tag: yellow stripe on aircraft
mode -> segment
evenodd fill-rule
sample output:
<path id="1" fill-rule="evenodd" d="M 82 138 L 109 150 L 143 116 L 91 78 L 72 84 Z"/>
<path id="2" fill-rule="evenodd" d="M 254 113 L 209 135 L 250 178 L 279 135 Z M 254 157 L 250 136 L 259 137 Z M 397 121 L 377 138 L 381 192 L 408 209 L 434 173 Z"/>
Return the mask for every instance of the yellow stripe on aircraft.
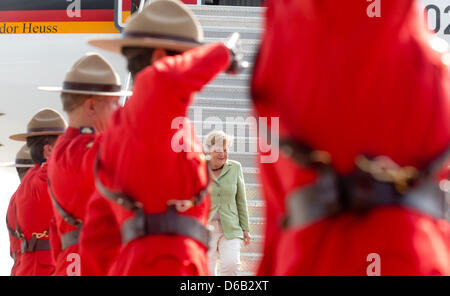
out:
<path id="1" fill-rule="evenodd" d="M 120 33 L 115 26 L 113 21 L 101 22 L 93 21 L 91 22 L 0 22 L 0 34 L 47 34 L 70 33 Z M 130 16 L 130 12 L 123 12 L 123 19 L 126 20 Z"/>

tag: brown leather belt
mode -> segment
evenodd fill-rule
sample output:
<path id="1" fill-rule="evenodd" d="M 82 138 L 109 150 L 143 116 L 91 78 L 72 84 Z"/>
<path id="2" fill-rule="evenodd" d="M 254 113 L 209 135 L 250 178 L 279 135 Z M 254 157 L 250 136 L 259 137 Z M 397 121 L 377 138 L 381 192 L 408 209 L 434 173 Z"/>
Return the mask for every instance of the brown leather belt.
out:
<path id="1" fill-rule="evenodd" d="M 209 236 L 209 231 L 200 223 L 195 219 L 188 216 L 178 214 L 174 206 L 169 206 L 168 211 L 162 214 L 141 214 L 137 213 L 134 217 L 129 219 L 124 222 L 121 228 L 122 240 L 124 244 L 132 240 L 148 235 L 155 235 L 159 234 L 168 235 L 180 235 L 192 238 L 208 248 Z"/>
<path id="2" fill-rule="evenodd" d="M 143 205 L 132 198 L 121 192 L 113 191 L 104 186 L 98 177 L 99 157 L 98 153 L 94 168 L 94 173 L 96 188 L 104 197 L 135 213 L 133 217 L 125 221 L 121 227 L 122 243 L 125 244 L 135 239 L 149 235 L 180 235 L 188 237 L 197 241 L 208 248 L 209 244 L 209 230 L 194 218 L 186 215 L 181 215 L 177 212 L 182 212 L 201 203 L 207 192 L 209 181 L 209 174 L 207 185 L 195 196 L 190 200 L 173 200 L 168 203 L 167 212 L 160 214 L 144 214 Z"/>
<path id="3" fill-rule="evenodd" d="M 304 226 L 324 218 L 334 216 L 346 211 L 363 214 L 377 207 L 388 206 L 399 206 L 415 210 L 435 218 L 445 218 L 446 204 L 445 194 L 433 178 L 434 173 L 441 167 L 450 155 L 450 150 L 446 151 L 423 170 L 417 172 L 413 177 L 391 182 L 376 179 L 372 173 L 365 171 L 358 167 L 351 175 L 338 175 L 330 165 L 331 160 L 326 152 L 314 151 L 302 143 L 282 139 L 279 147 L 290 157 L 302 166 L 317 169 L 319 176 L 315 183 L 308 186 L 301 187 L 291 193 L 286 199 L 286 215 L 282 222 L 283 228 Z M 369 164 L 371 160 L 364 158 Z M 401 172 L 400 177 L 406 174 Z"/>
<path id="4" fill-rule="evenodd" d="M 309 224 L 324 218 L 333 216 L 346 211 L 350 211 L 354 213 L 362 214 L 366 213 L 372 209 L 384 206 L 399 206 L 412 209 L 436 218 L 444 218 L 446 205 L 445 194 L 431 178 L 419 186 L 409 191 L 405 194 L 399 194 L 396 190 L 394 185 L 390 183 L 380 182 L 372 179 L 368 176 L 358 176 L 353 175 L 345 177 L 340 177 L 331 172 L 321 175 L 315 184 L 301 188 L 291 194 L 287 199 L 286 216 L 283 222 L 283 228 L 302 226 Z M 358 175 L 363 173 L 358 171 Z"/>
<path id="5" fill-rule="evenodd" d="M 21 240 L 21 254 L 23 254 L 29 252 L 33 252 L 41 250 L 49 250 L 51 249 L 49 240 L 47 239 L 39 239 L 33 234 L 31 240 L 27 240 L 26 241 L 25 236 L 20 227 L 17 220 L 17 214 L 16 207 L 14 204 L 14 208 L 16 220 L 16 229 L 15 231 L 11 229 L 8 226 L 8 229 L 13 236 Z M 48 231 L 45 231 L 47 237 L 47 235 Z"/>
<path id="6" fill-rule="evenodd" d="M 29 252 L 33 252 L 41 250 L 49 250 L 51 249 L 49 240 L 47 239 L 43 240 L 39 239 L 37 239 L 34 235 L 31 240 L 22 239 L 21 246 L 21 253 L 23 254 Z"/>

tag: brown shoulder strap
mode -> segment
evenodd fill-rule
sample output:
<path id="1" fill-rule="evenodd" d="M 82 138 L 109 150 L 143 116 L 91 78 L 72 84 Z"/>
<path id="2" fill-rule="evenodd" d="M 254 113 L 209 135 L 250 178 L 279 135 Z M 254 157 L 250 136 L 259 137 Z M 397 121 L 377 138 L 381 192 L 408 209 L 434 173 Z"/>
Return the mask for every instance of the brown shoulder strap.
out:
<path id="1" fill-rule="evenodd" d="M 94 173 L 95 183 L 96 187 L 103 196 L 117 203 L 126 209 L 134 211 L 142 209 L 142 205 L 141 204 L 125 194 L 124 193 L 111 190 L 104 186 L 100 179 L 98 175 L 98 170 L 100 166 L 100 149 L 97 154 L 96 159 L 94 165 Z"/>
<path id="2" fill-rule="evenodd" d="M 16 202 L 14 202 L 14 206 L 15 220 L 15 232 L 17 235 L 19 239 L 24 239 L 25 236 L 24 235 L 20 227 L 18 222 L 18 218 L 16 206 Z"/>
<path id="3" fill-rule="evenodd" d="M 71 225 L 76 227 L 80 227 L 82 225 L 82 221 L 71 214 L 64 209 L 57 201 L 51 187 L 51 182 L 49 178 L 48 179 L 48 190 L 52 201 L 57 211 L 64 220 L 67 223 Z"/>
<path id="4" fill-rule="evenodd" d="M 126 209 L 134 211 L 138 211 L 142 210 L 142 204 L 122 192 L 114 191 L 106 187 L 101 181 L 98 175 L 98 170 L 101 165 L 100 160 L 100 151 L 98 151 L 96 159 L 94 165 L 94 173 L 95 183 L 96 187 L 101 194 L 105 197 L 117 203 Z M 199 205 L 203 200 L 208 190 L 210 179 L 209 170 L 207 176 L 207 181 L 206 185 L 197 195 L 193 197 L 193 201 L 195 206 Z"/>
<path id="5" fill-rule="evenodd" d="M 8 217 L 6 217 L 6 226 L 9 233 L 14 237 L 20 239 L 20 238 L 16 231 L 9 226 L 8 221 Z"/>

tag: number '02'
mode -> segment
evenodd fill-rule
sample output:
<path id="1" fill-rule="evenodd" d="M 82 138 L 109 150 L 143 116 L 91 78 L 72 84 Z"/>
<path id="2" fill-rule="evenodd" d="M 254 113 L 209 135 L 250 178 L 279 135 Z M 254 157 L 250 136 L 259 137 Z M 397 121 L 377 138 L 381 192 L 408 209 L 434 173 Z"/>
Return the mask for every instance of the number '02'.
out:
<path id="1" fill-rule="evenodd" d="M 424 11 L 425 19 L 427 23 L 428 26 L 429 22 L 429 14 L 431 10 L 434 10 L 436 16 L 435 17 L 435 26 L 433 29 L 429 28 L 436 33 L 440 32 L 441 26 L 441 11 L 439 7 L 433 4 L 429 4 L 431 5 L 426 6 Z M 445 29 L 443 34 L 450 35 L 450 22 Z M 445 15 L 450 13 L 450 6 L 447 6 L 444 11 Z"/>

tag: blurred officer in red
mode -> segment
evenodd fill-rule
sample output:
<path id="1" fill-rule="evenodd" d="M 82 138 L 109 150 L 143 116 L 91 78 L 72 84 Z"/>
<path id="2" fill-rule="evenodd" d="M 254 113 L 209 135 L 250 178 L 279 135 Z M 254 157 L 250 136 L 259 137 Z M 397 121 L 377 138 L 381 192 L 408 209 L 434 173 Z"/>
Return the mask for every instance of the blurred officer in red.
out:
<path id="1" fill-rule="evenodd" d="M 13 258 L 14 262 L 13 266 L 11 270 L 11 276 L 16 275 L 16 270 L 20 263 L 20 259 L 21 255 L 20 251 L 21 247 L 21 242 L 20 237 L 17 231 L 16 211 L 15 199 L 16 193 L 14 193 L 10 200 L 7 211 L 6 220 L 6 225 L 9 233 L 10 243 L 10 256 Z M 9 163 L 0 164 L 0 167 L 15 167 L 17 171 L 19 178 L 21 182 L 26 174 L 34 165 L 30 155 L 29 148 L 24 144 L 16 155 L 15 162 Z"/>
<path id="2" fill-rule="evenodd" d="M 267 223 L 264 255 L 258 275 L 450 275 L 450 225 L 442 219 L 444 199 L 435 177 L 444 161 L 450 142 L 450 97 L 449 56 L 445 52 L 445 42 L 432 38 L 425 28 L 423 14 L 413 0 L 381 1 L 381 11 L 377 1 L 287 0 L 268 2 L 264 35 L 252 78 L 252 96 L 259 117 L 279 117 L 279 130 L 260 131 L 260 142 L 269 136 L 279 137 L 280 155 L 276 162 L 260 163 L 261 178 L 267 209 Z M 259 154 L 261 160 L 274 151 Z"/>
<path id="3" fill-rule="evenodd" d="M 111 115 L 118 105 L 119 96 L 129 93 L 121 91 L 121 83 L 118 75 L 109 63 L 100 54 L 88 53 L 76 62 L 66 75 L 62 87 L 41 87 L 42 90 L 62 92 L 61 97 L 64 111 L 67 112 L 69 125 L 64 134 L 60 136 L 53 150 L 48 167 L 49 189 L 53 204 L 55 216 L 54 221 L 55 231 L 52 230 L 52 236 L 51 243 L 55 261 L 55 275 L 76 275 L 81 273 L 80 260 L 76 259 L 72 254 L 78 254 L 78 244 L 79 234 L 83 224 L 86 205 L 95 188 L 93 174 L 93 165 L 98 149 L 100 134 L 105 128 Z"/>
<path id="4" fill-rule="evenodd" d="M 96 183 L 98 191 L 108 202 L 114 218 L 120 229 L 122 244 L 117 257 L 109 270 L 110 275 L 208 275 L 207 249 L 208 233 L 206 226 L 210 204 L 206 191 L 207 181 L 207 165 L 202 152 L 201 144 L 195 136 L 191 123 L 185 118 L 187 109 L 191 103 L 195 92 L 199 91 L 220 72 L 237 68 L 240 55 L 236 54 L 232 64 L 230 58 L 231 50 L 221 43 L 200 46 L 203 36 L 201 27 L 193 14 L 179 1 L 166 0 L 151 2 L 142 12 L 129 19 L 122 39 L 92 40 L 89 44 L 122 54 L 128 59 L 128 67 L 134 79 L 133 95 L 124 107 L 115 112 L 103 136 L 98 165 L 99 178 Z M 108 215 L 99 198 L 94 196 L 89 207 L 87 222 L 81 234 L 81 257 L 90 256 L 94 262 L 97 255 L 102 253 L 102 245 L 97 245 L 97 236 L 112 232 L 110 223 L 90 223 L 89 220 L 100 221 Z"/>
<path id="5" fill-rule="evenodd" d="M 20 263 L 17 267 L 15 274 L 21 276 L 41 275 L 45 276 L 52 275 L 54 271 L 54 264 L 50 250 L 49 235 L 50 220 L 53 215 L 51 200 L 47 188 L 47 164 L 46 160 L 50 157 L 55 143 L 58 136 L 64 132 L 67 124 L 59 113 L 51 109 L 41 109 L 31 120 L 27 126 L 27 132 L 10 136 L 11 139 L 19 141 L 26 141 L 30 151 L 31 157 L 35 165 L 25 176 L 15 194 L 16 216 L 16 231 L 20 237 L 21 243 L 21 258 Z"/>

